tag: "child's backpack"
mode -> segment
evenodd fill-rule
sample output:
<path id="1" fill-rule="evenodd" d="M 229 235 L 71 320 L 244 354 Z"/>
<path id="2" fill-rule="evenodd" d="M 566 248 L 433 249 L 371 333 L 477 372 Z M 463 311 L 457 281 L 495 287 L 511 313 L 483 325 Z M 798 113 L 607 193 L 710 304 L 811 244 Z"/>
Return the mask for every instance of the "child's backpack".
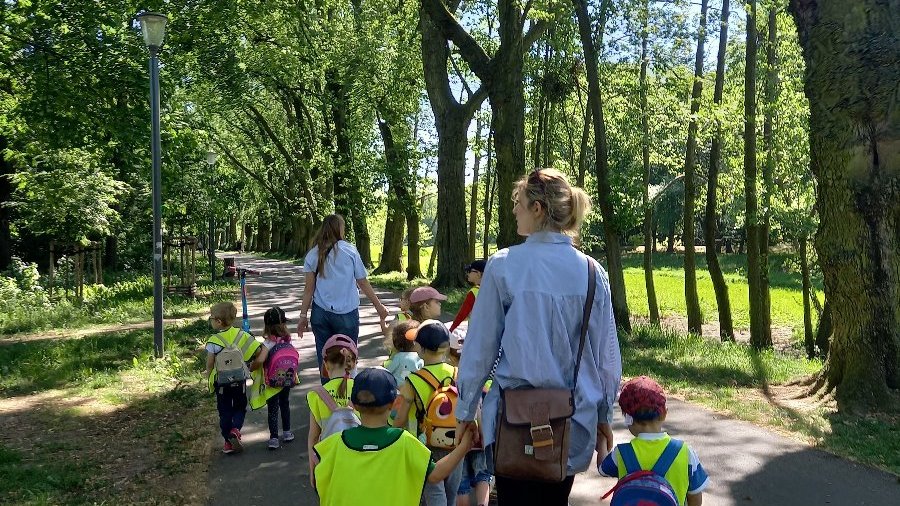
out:
<path id="1" fill-rule="evenodd" d="M 266 362 L 265 377 L 266 384 L 271 387 L 277 387 L 290 388 L 297 385 L 297 373 L 299 369 L 299 354 L 290 341 L 289 335 L 286 339 L 276 344 L 270 351 Z"/>
<path id="2" fill-rule="evenodd" d="M 420 428 L 425 437 L 425 443 L 429 448 L 446 449 L 455 449 L 456 423 L 455 413 L 458 400 L 458 391 L 456 385 L 457 368 L 454 368 L 453 376 L 442 382 L 432 373 L 424 368 L 412 373 L 422 379 L 432 388 L 432 392 L 427 401 L 423 402 L 424 413 L 421 417 Z"/>
<path id="3" fill-rule="evenodd" d="M 611 489 L 601 498 L 605 499 L 612 493 L 611 506 L 678 506 L 679 504 L 675 491 L 665 477 L 683 446 L 683 442 L 672 438 L 651 470 L 643 470 L 630 443 L 616 445 L 626 469 L 626 475 Z"/>
<path id="4" fill-rule="evenodd" d="M 250 371 L 244 359 L 242 350 L 236 346 L 244 332 L 239 330 L 234 339 L 221 350 L 215 357 L 216 379 L 216 384 L 221 385 L 228 385 L 240 383 L 245 383 L 250 377 Z"/>
<path id="5" fill-rule="evenodd" d="M 329 392 L 319 384 L 314 390 L 316 393 L 331 411 L 331 415 L 326 419 L 321 421 L 321 428 L 320 441 L 325 439 L 332 434 L 343 432 L 344 430 L 360 426 L 361 422 L 358 416 L 357 416 L 351 403 L 346 407 L 339 407 Z"/>

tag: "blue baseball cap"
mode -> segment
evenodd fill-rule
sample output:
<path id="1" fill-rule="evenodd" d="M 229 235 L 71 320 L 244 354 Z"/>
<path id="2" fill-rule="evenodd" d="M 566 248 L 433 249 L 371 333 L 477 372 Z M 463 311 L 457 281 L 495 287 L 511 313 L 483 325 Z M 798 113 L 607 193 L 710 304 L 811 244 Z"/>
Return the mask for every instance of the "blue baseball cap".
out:
<path id="1" fill-rule="evenodd" d="M 436 351 L 441 348 L 444 344 L 449 344 L 451 337 L 450 333 L 446 326 L 440 321 L 431 319 L 422 322 L 416 330 L 416 340 L 425 350 Z"/>
<path id="2" fill-rule="evenodd" d="M 397 384 L 393 374 L 383 367 L 374 367 L 361 370 L 355 377 L 351 395 L 351 401 L 354 406 L 363 407 L 379 407 L 393 404 L 398 394 Z"/>

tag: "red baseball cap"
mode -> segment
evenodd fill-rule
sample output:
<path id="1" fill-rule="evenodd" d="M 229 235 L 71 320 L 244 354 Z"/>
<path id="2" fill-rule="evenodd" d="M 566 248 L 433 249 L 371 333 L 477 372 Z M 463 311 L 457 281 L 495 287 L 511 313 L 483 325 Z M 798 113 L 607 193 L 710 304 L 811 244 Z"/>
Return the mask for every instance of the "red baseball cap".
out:
<path id="1" fill-rule="evenodd" d="M 646 376 L 639 376 L 625 383 L 619 397 L 619 402 L 622 412 L 638 421 L 647 421 L 655 419 L 663 415 L 666 410 L 666 398 L 662 387 L 652 379 Z"/>

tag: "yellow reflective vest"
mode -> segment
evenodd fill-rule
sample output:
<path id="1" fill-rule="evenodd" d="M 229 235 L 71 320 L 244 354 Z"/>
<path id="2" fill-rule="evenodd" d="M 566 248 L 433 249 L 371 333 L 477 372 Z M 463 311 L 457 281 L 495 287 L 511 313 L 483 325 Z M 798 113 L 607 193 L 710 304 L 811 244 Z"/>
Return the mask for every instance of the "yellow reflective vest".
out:
<path id="1" fill-rule="evenodd" d="M 689 451 L 688 446 L 684 444 L 675 459 L 672 465 L 664 477 L 673 488 L 680 506 L 685 505 L 689 483 Z M 641 469 L 648 470 L 652 469 L 656 462 L 662 454 L 672 437 L 667 434 L 664 438 L 649 440 L 634 437 L 630 443 L 634 451 Z M 621 455 L 616 451 L 616 462 L 620 479 L 627 475 L 627 470 Z"/>
<path id="2" fill-rule="evenodd" d="M 348 447 L 340 434 L 334 434 L 314 446 L 320 460 L 314 471 L 321 506 L 357 506 L 361 504 L 415 506 L 419 504 L 429 465 L 431 461 L 431 451 L 408 432 L 404 431 L 397 440 L 384 448 L 371 451 L 360 451 Z"/>

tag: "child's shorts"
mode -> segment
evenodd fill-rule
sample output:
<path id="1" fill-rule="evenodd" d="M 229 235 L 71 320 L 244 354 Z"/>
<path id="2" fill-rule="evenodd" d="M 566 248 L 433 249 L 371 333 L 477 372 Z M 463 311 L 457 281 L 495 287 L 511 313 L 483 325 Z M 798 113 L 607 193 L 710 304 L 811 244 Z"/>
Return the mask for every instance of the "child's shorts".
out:
<path id="1" fill-rule="evenodd" d="M 491 482 L 493 477 L 493 460 L 492 449 L 488 447 L 487 451 L 481 450 L 471 451 L 467 453 L 463 463 L 462 477 L 457 495 L 468 495 L 479 482 Z"/>

